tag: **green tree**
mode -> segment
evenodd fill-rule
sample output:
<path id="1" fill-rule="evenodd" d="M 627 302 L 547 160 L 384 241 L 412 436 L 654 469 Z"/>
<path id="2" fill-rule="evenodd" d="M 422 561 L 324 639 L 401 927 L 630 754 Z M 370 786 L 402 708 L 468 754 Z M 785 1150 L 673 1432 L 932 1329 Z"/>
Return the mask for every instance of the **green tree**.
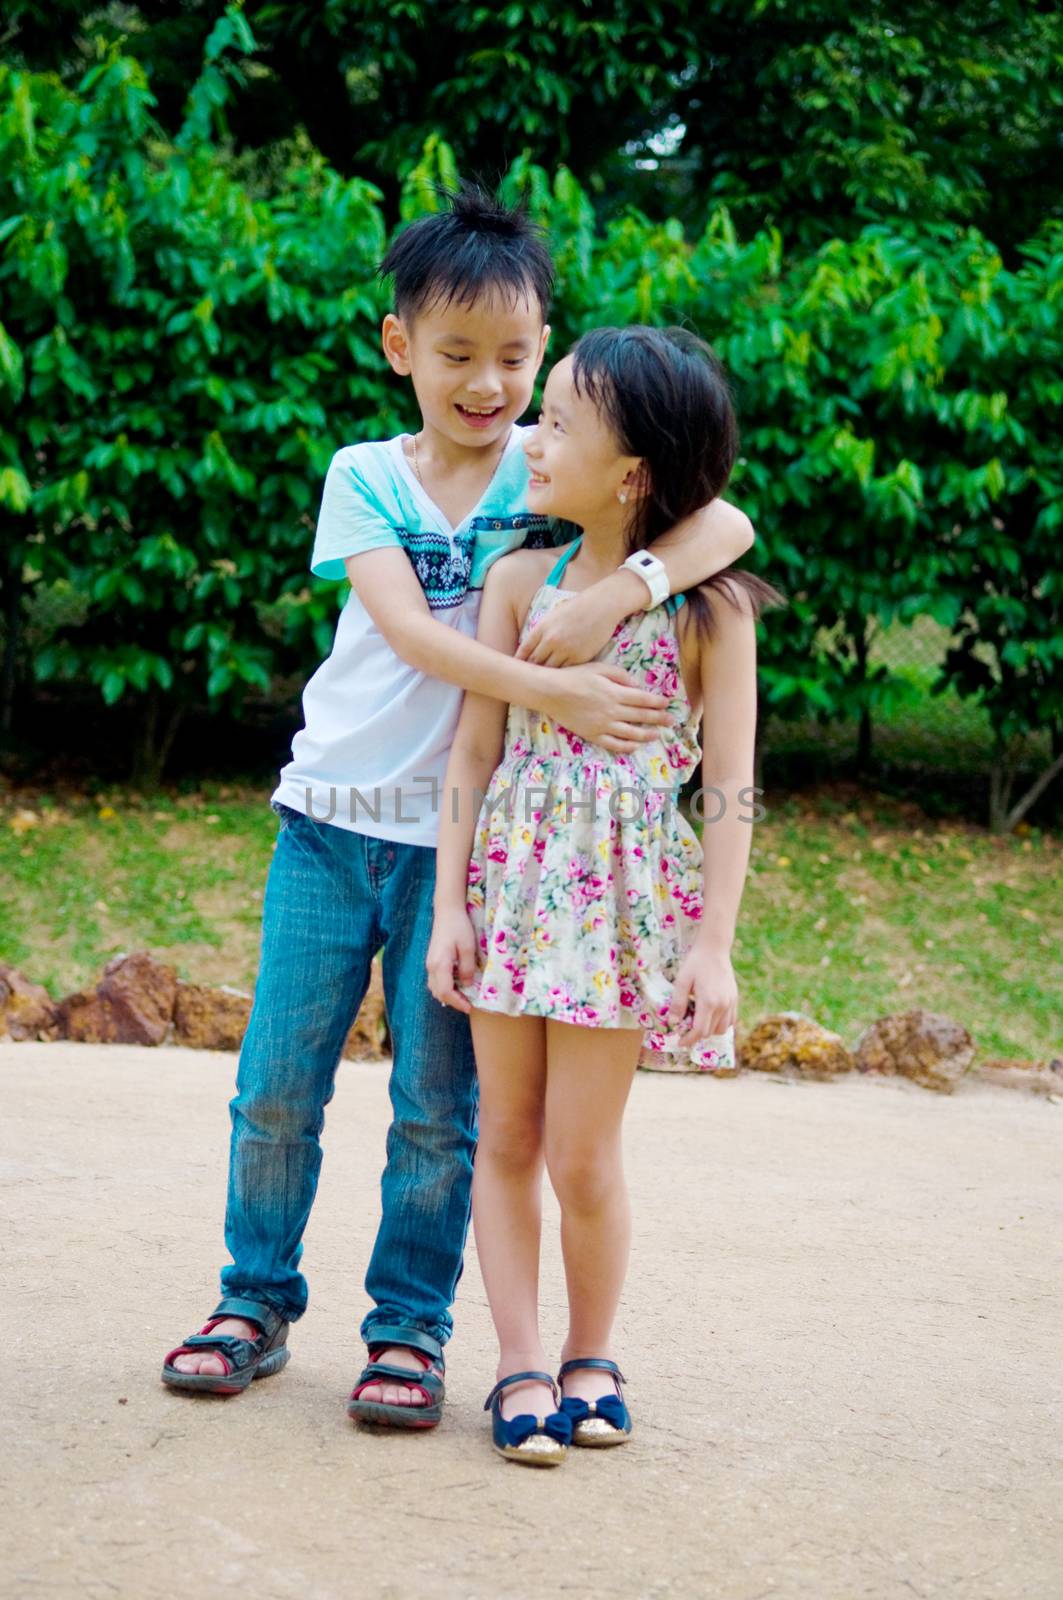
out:
<path id="1" fill-rule="evenodd" d="M 548 171 L 564 162 L 604 209 L 633 200 L 658 219 L 675 214 L 700 227 L 710 206 L 725 202 L 747 232 L 766 225 L 814 244 L 883 218 L 974 220 L 1006 252 L 1033 234 L 1045 214 L 1059 210 L 1063 127 L 1063 11 L 1049 0 L 869 0 L 859 7 L 833 0 L 525 0 L 489 6 L 477 0 L 319 0 L 290 4 L 248 2 L 247 13 L 260 47 L 240 93 L 225 112 L 238 147 L 258 149 L 303 127 L 336 170 L 370 178 L 393 206 L 401 180 L 431 134 L 453 147 L 461 170 L 494 179 L 526 151 Z M 185 88 L 198 72 L 205 40 L 222 7 L 202 0 L 161 0 L 101 10 L 66 0 L 47 6 L 14 0 L 7 48 L 30 64 L 78 71 L 97 37 L 126 33 L 126 47 L 149 67 L 162 123 L 174 133 L 183 118 Z"/>

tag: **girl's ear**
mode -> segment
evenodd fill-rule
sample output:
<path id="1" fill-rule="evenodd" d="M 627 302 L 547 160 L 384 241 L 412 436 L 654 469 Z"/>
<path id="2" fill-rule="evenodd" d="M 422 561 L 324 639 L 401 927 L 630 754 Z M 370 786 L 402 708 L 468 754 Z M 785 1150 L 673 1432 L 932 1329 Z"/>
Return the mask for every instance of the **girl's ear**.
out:
<path id="1" fill-rule="evenodd" d="M 393 371 L 402 376 L 409 376 L 411 372 L 408 331 L 399 317 L 393 313 L 388 313 L 384 319 L 381 331 L 381 339 L 383 351 Z"/>
<path id="2" fill-rule="evenodd" d="M 650 474 L 645 460 L 639 458 L 625 475 L 623 482 L 623 491 L 631 498 L 643 498 L 651 492 L 652 486 Z"/>

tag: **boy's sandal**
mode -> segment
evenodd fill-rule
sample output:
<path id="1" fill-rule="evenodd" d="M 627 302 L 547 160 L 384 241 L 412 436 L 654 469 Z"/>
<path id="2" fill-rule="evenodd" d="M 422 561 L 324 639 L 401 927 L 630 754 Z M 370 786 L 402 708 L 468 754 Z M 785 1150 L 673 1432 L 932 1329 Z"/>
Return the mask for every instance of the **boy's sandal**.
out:
<path id="1" fill-rule="evenodd" d="M 280 1371 L 291 1357 L 286 1342 L 289 1325 L 273 1308 L 256 1301 L 235 1297 L 223 1298 L 199 1334 L 191 1336 L 166 1356 L 161 1373 L 162 1381 L 172 1388 L 225 1395 L 241 1392 L 254 1380 Z M 181 1372 L 172 1363 L 182 1354 L 211 1354 L 220 1358 L 227 1370 L 223 1374 Z M 216 1335 L 213 1330 L 219 1322 L 228 1318 L 238 1318 L 254 1324 L 260 1330 L 253 1340 L 231 1335 Z"/>
<path id="2" fill-rule="evenodd" d="M 605 1448 L 625 1443 L 630 1437 L 633 1427 L 632 1418 L 622 1397 L 621 1386 L 626 1380 L 615 1362 L 601 1358 L 577 1358 L 563 1363 L 558 1374 L 558 1385 L 562 1384 L 566 1375 L 577 1370 L 588 1369 L 607 1371 L 613 1379 L 617 1392 L 589 1402 L 578 1397 L 566 1397 L 561 1400 L 561 1410 L 569 1419 L 572 1429 L 572 1441 L 574 1445 L 595 1448 Z"/>
<path id="3" fill-rule="evenodd" d="M 525 1413 L 509 1419 L 503 1418 L 501 1410 L 502 1393 L 508 1387 L 520 1382 L 536 1380 L 550 1386 L 556 1408 L 559 1398 L 558 1388 L 550 1374 L 536 1371 L 524 1371 L 504 1377 L 494 1387 L 485 1401 L 484 1410 L 490 1410 L 492 1417 L 492 1441 L 494 1449 L 506 1458 L 532 1466 L 553 1466 L 564 1461 L 572 1436 L 572 1423 L 563 1411 L 557 1409 L 545 1418 Z"/>
<path id="4" fill-rule="evenodd" d="M 369 1362 L 363 1369 L 348 1401 L 347 1412 L 356 1421 L 375 1425 L 413 1429 L 426 1429 L 436 1426 L 441 1420 L 445 1395 L 444 1373 L 445 1367 L 441 1343 L 432 1336 L 415 1327 L 378 1325 L 371 1328 L 372 1341 L 368 1348 Z M 395 1383 L 421 1392 L 424 1404 L 393 1404 L 361 1399 L 365 1387 Z M 380 1357 L 387 1348 L 409 1349 L 421 1361 L 423 1370 L 419 1372 L 381 1361 Z"/>

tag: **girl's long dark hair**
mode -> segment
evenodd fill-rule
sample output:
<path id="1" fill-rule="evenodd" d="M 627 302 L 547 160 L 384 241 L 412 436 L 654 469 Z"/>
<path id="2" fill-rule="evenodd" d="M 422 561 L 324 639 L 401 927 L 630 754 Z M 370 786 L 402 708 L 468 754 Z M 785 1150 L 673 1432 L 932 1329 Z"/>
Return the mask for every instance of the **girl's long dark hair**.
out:
<path id="1" fill-rule="evenodd" d="M 622 454 L 641 457 L 649 480 L 647 492 L 638 495 L 626 530 L 630 555 L 724 492 L 738 452 L 738 429 L 724 370 L 708 345 L 689 329 L 636 326 L 598 329 L 583 334 L 572 350 L 575 388 L 590 398 L 617 439 Z M 742 608 L 734 589 L 744 589 L 756 618 L 766 606 L 786 605 L 786 598 L 765 579 L 731 566 L 685 594 L 693 622 L 711 639 L 716 628 L 711 591 L 716 591 L 736 609 Z"/>

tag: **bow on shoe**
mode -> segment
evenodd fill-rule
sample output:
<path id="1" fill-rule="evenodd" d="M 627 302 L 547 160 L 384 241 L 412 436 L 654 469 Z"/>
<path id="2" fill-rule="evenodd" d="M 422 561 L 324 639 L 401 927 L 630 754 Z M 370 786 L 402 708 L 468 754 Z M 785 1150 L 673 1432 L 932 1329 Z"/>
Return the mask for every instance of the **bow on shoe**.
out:
<path id="1" fill-rule="evenodd" d="M 561 1412 L 556 1412 L 541 1420 L 532 1414 L 521 1414 L 511 1419 L 503 1419 L 507 1444 L 514 1447 L 520 1446 L 530 1437 L 541 1433 L 566 1446 L 571 1444 L 573 1424 L 568 1415 Z"/>
<path id="2" fill-rule="evenodd" d="M 575 1397 L 564 1397 L 561 1402 L 561 1411 L 570 1420 L 570 1429 L 594 1416 L 600 1417 L 618 1430 L 623 1431 L 627 1426 L 626 1408 L 622 1399 L 615 1395 L 606 1395 L 593 1402 Z"/>

